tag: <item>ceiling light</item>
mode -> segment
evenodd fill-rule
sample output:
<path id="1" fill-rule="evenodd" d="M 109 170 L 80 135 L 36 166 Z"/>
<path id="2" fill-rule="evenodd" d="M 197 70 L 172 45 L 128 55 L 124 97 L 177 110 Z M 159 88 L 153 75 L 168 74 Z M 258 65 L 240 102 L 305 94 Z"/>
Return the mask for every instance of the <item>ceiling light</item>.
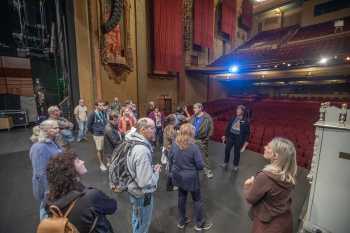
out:
<path id="1" fill-rule="evenodd" d="M 287 63 L 284 62 L 281 64 L 285 65 Z"/>
<path id="2" fill-rule="evenodd" d="M 279 65 L 274 65 L 274 68 L 277 68 L 278 66 Z"/>
<path id="3" fill-rule="evenodd" d="M 292 64 L 288 63 L 287 66 L 290 67 L 291 65 Z"/>
<path id="4" fill-rule="evenodd" d="M 258 68 L 261 68 L 261 65 L 257 65 Z"/>
<path id="5" fill-rule="evenodd" d="M 348 55 L 346 58 L 347 61 L 350 61 L 350 57 Z"/>

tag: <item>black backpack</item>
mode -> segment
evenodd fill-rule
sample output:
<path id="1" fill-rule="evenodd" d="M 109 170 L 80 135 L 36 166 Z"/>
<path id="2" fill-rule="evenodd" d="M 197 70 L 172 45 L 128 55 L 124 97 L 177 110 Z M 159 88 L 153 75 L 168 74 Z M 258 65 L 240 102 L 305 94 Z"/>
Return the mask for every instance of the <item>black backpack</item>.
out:
<path id="1" fill-rule="evenodd" d="M 133 181 L 134 179 L 131 175 L 131 174 L 127 166 L 127 159 L 131 152 L 131 151 L 135 145 L 144 145 L 148 147 L 148 145 L 144 143 L 137 141 L 123 141 L 120 145 L 115 148 L 112 154 L 112 158 L 111 163 L 109 169 L 109 184 L 112 191 L 117 192 L 122 192 L 127 191 L 129 183 Z"/>

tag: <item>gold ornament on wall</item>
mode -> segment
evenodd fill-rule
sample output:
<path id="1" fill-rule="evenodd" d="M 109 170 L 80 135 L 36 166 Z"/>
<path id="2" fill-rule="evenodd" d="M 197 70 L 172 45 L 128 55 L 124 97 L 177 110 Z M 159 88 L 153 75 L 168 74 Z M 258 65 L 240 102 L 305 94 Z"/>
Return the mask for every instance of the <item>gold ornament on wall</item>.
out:
<path id="1" fill-rule="evenodd" d="M 107 33 L 103 26 L 102 29 L 105 33 L 99 31 L 100 42 L 101 52 L 101 60 L 107 73 L 109 77 L 117 82 L 125 81 L 128 73 L 133 70 L 133 55 L 131 46 L 130 23 L 130 5 L 129 0 L 100 0 L 100 18 L 101 22 L 106 23 L 110 18 L 113 13 L 112 10 L 121 10 L 121 17 L 119 21 L 113 28 L 109 28 Z M 122 2 L 122 9 L 113 9 L 115 2 L 113 1 L 119 1 L 118 3 Z M 105 26 L 102 23 L 98 24 Z"/>

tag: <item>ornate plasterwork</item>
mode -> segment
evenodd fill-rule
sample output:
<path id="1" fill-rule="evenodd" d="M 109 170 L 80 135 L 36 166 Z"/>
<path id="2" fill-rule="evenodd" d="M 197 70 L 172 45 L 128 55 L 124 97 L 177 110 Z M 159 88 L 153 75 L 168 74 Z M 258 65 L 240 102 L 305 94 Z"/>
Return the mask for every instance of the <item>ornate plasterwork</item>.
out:
<path id="1" fill-rule="evenodd" d="M 99 32 L 101 44 L 101 60 L 107 73 L 109 77 L 117 82 L 120 82 L 126 79 L 128 73 L 134 69 L 133 60 L 133 56 L 131 44 L 130 19 L 130 5 L 129 0 L 123 0 L 123 15 L 122 19 L 118 25 L 111 31 L 105 34 Z M 101 9 L 101 19 L 105 21 L 110 14 L 111 8 L 111 0 L 102 0 L 100 5 Z"/>

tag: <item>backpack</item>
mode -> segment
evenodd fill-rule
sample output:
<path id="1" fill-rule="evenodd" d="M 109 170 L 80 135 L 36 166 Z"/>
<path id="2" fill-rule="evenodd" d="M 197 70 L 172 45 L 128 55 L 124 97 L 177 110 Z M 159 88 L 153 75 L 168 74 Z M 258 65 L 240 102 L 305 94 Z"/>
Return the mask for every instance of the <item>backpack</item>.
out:
<path id="1" fill-rule="evenodd" d="M 134 179 L 131 175 L 131 174 L 127 166 L 127 159 L 131 152 L 134 146 L 139 145 L 144 145 L 148 147 L 148 145 L 144 143 L 137 141 L 123 141 L 120 145 L 115 148 L 112 154 L 112 158 L 111 163 L 109 169 L 109 184 L 112 191 L 117 192 L 122 192 L 127 191 L 128 187 L 128 186 Z"/>
<path id="2" fill-rule="evenodd" d="M 73 208 L 75 204 L 76 200 L 69 205 L 69 206 L 67 210 L 63 215 L 61 211 L 57 206 L 53 205 L 49 206 L 49 210 L 52 214 L 52 217 L 46 218 L 41 221 L 37 228 L 37 229 L 36 233 L 79 233 L 79 232 L 75 226 L 71 223 L 70 223 L 68 218 L 67 217 Z"/>

